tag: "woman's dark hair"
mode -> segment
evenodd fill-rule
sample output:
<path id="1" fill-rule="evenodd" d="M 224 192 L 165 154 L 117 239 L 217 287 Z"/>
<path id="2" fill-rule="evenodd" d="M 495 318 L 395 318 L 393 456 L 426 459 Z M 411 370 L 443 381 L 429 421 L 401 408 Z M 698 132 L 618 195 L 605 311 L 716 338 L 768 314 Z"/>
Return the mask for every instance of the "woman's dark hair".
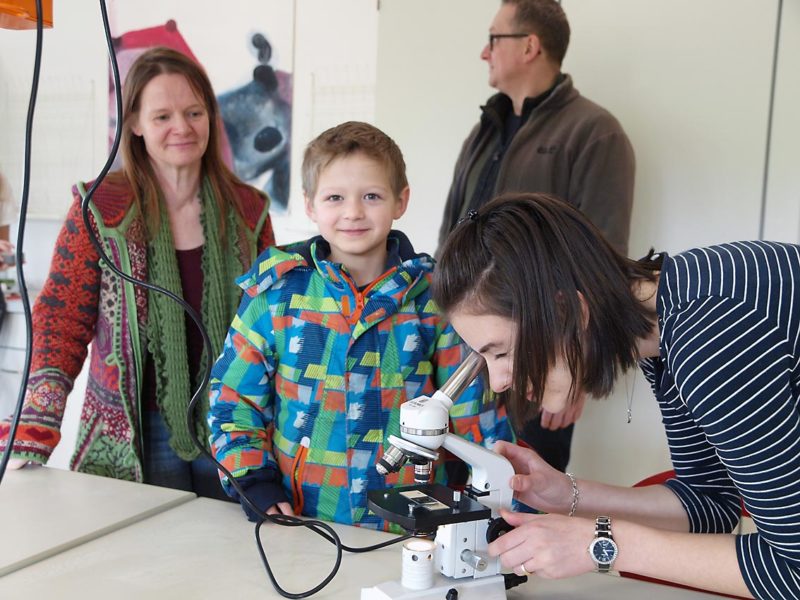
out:
<path id="1" fill-rule="evenodd" d="M 577 385 L 597 398 L 611 393 L 617 375 L 638 361 L 636 341 L 651 331 L 654 317 L 630 289 L 635 281 L 656 281 L 661 259 L 652 252 L 639 262 L 619 255 L 580 211 L 552 195 L 533 193 L 528 194 L 508 194 L 495 199 L 462 221 L 447 238 L 434 274 L 433 292 L 436 301 L 446 313 L 457 311 L 478 315 L 494 315 L 510 319 L 518 327 L 514 350 L 512 385 L 504 398 L 517 425 L 540 407 L 548 371 L 562 351 L 573 379 L 570 402 L 576 399 Z M 588 309 L 588 324 L 585 319 L 578 291 L 582 295 Z M 527 400 L 529 389 L 532 393 L 531 403 Z"/>

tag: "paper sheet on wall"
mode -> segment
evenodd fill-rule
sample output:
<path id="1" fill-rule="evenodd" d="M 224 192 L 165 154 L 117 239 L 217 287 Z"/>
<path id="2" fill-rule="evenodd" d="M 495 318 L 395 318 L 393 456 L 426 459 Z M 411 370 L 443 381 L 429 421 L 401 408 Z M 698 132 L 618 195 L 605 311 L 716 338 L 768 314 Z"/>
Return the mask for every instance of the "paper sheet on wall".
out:
<path id="1" fill-rule="evenodd" d="M 350 65 L 346 67 L 336 66 L 319 69 L 312 73 L 311 90 L 312 94 L 311 129 L 314 135 L 345 121 L 354 120 L 369 122 L 374 122 L 375 114 L 375 69 L 374 65 Z"/>
<path id="2" fill-rule="evenodd" d="M 27 213 L 29 218 L 43 218 L 62 219 L 66 214 L 71 186 L 77 181 L 92 179 L 96 167 L 95 100 L 96 81 L 48 74 L 46 82 L 42 77 L 35 107 L 31 156 L 31 174 Z M 10 81 L 1 92 L 4 111 L 3 139 L 0 143 L 0 162 L 13 191 L 15 202 L 19 207 L 22 190 L 26 123 L 30 92 L 30 82 Z"/>

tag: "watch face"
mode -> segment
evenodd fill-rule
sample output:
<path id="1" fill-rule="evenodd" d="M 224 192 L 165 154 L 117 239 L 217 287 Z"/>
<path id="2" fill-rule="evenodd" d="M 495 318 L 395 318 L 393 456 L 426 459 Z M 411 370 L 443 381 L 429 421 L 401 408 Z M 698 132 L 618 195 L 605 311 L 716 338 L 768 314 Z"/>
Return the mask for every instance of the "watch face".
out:
<path id="1" fill-rule="evenodd" d="M 599 538 L 594 540 L 591 547 L 591 554 L 596 562 L 604 564 L 609 564 L 615 560 L 617 553 L 617 548 L 616 544 L 613 540 L 605 538 Z"/>

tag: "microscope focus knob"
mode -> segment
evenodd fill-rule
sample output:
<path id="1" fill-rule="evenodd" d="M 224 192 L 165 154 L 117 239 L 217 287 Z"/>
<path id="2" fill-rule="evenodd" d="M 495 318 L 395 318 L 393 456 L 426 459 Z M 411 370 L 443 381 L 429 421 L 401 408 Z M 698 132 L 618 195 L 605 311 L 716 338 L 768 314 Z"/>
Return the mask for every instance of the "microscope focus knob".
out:
<path id="1" fill-rule="evenodd" d="M 503 518 L 491 519 L 487 528 L 486 537 L 488 543 L 490 543 L 502 535 L 512 530 L 514 528 L 506 522 Z"/>
<path id="2" fill-rule="evenodd" d="M 488 562 L 486 558 L 476 553 L 469 549 L 464 549 L 461 553 L 460 557 L 462 561 L 470 566 L 477 571 L 483 571 L 488 567 Z"/>

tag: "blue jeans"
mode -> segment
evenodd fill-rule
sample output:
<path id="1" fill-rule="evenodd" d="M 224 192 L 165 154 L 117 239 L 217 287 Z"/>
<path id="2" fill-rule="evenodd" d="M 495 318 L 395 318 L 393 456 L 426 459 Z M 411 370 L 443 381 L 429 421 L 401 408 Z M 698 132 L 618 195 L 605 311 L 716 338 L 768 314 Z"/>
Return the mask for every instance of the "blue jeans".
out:
<path id="1" fill-rule="evenodd" d="M 216 466 L 205 454 L 190 462 L 182 460 L 169 445 L 170 432 L 160 411 L 147 411 L 143 412 L 144 444 L 144 465 L 145 483 L 165 487 L 194 492 L 199 496 L 225 500 L 230 500 L 221 487 Z"/>

